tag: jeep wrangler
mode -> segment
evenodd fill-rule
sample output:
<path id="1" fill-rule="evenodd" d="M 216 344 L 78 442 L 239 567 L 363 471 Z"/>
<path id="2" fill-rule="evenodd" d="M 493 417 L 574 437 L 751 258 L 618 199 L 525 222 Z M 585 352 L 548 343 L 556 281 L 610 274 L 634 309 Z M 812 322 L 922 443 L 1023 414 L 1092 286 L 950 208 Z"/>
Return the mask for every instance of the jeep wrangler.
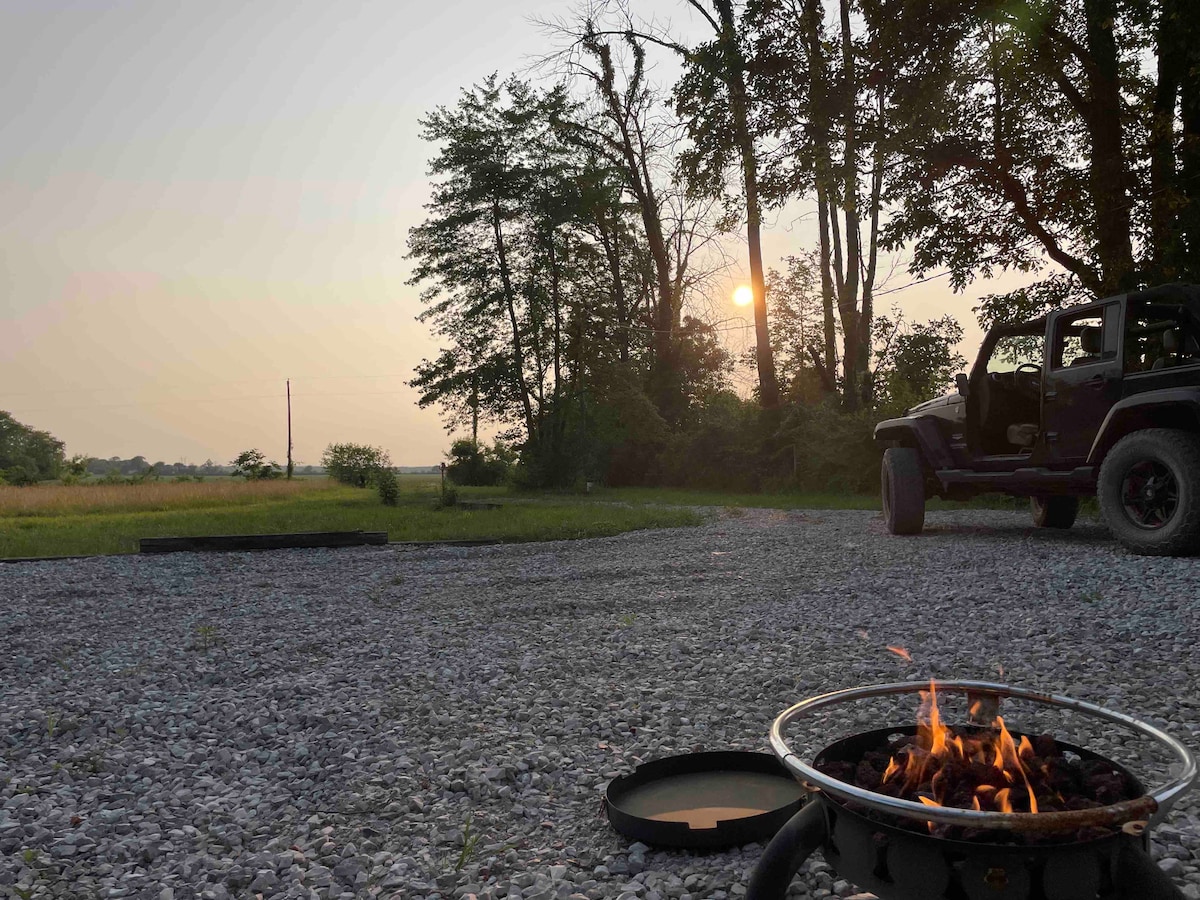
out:
<path id="1" fill-rule="evenodd" d="M 916 534 L 923 529 L 926 499 L 933 496 L 959 500 L 989 491 L 1029 497 L 1036 527 L 1069 528 L 1075 522 L 1081 498 L 1097 494 L 1102 517 L 1117 540 L 1136 554 L 1185 555 L 1200 552 L 1200 285 L 1165 285 L 1063 309 L 1033 321 L 993 328 L 986 336 L 970 375 L 958 374 L 955 393 L 911 407 L 904 416 L 876 425 L 875 442 L 885 447 L 882 464 L 882 500 L 885 523 L 892 534 Z"/>

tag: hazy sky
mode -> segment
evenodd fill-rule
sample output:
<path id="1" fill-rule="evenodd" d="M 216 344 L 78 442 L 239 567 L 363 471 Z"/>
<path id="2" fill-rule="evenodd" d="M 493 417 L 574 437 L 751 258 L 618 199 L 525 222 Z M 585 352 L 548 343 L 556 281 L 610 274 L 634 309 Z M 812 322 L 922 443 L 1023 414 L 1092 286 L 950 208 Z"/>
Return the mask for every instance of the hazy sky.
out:
<path id="1" fill-rule="evenodd" d="M 329 441 L 381 444 L 401 466 L 437 463 L 449 442 L 435 410 L 419 410 L 407 382 L 416 363 L 438 349 L 417 316 L 417 290 L 407 286 L 406 231 L 424 217 L 430 149 L 417 136 L 417 117 L 493 72 L 523 69 L 548 40 L 528 19 L 568 13 L 571 2 L 291 0 L 76 2 L 0 0 L 0 409 L 67 442 L 67 453 L 223 463 L 251 445 L 282 461 L 286 454 L 284 379 L 291 377 L 297 463 L 315 463 Z M 974 299 L 993 285 L 953 298 L 938 283 L 897 294 L 912 315 L 926 317 L 948 310 L 969 326 Z M 808 227 L 781 216 L 766 240 L 767 264 L 806 247 Z M 688 28 L 682 2 L 641 0 Z"/>

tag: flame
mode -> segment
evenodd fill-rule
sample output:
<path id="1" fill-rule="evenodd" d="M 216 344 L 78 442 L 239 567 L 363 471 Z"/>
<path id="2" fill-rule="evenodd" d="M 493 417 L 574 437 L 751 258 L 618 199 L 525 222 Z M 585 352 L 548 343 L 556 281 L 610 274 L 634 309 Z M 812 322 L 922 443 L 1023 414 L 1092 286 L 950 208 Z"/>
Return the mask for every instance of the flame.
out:
<path id="1" fill-rule="evenodd" d="M 987 731 L 957 734 L 944 723 L 938 705 L 936 682 L 930 681 L 929 691 L 922 691 L 916 740 L 905 745 L 891 759 L 882 779 L 888 793 L 917 799 L 926 806 L 966 806 L 967 800 L 963 795 L 951 796 L 963 784 L 975 784 L 970 797 L 970 808 L 983 811 L 1023 812 L 1026 800 L 1029 812 L 1038 813 L 1038 804 L 1027 769 L 1036 754 L 1031 742 L 1023 734 L 1017 742 L 1008 730 L 1002 717 L 986 709 L 996 717 Z M 973 716 L 985 710 L 985 705 L 976 701 L 970 710 Z M 901 648 L 888 647 L 895 653 Z"/>
<path id="2" fill-rule="evenodd" d="M 911 654 L 905 648 L 894 645 L 889 645 L 885 648 L 891 652 L 907 661 L 911 662 L 912 660 Z"/>

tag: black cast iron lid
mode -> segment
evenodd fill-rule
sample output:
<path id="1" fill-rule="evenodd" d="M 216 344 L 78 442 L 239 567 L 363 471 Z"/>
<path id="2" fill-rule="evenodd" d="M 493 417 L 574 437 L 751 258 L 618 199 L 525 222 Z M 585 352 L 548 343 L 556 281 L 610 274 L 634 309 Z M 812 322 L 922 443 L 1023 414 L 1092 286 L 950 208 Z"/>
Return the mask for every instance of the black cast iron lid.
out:
<path id="1" fill-rule="evenodd" d="M 620 833 L 653 846 L 712 850 L 770 839 L 799 809 L 806 792 L 772 754 L 732 751 L 717 751 L 668 757 L 639 765 L 633 773 L 613 780 L 607 787 L 605 796 L 609 821 Z"/>

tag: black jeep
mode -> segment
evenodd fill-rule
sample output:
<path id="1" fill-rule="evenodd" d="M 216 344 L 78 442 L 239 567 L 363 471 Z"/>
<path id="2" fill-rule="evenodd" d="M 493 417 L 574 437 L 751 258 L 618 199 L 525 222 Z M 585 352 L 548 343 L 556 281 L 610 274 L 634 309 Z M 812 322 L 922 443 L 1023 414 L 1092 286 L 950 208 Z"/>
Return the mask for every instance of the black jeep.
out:
<path id="1" fill-rule="evenodd" d="M 970 375 L 957 375 L 957 392 L 910 408 L 904 417 L 880 422 L 874 440 L 886 447 L 882 465 L 883 510 L 888 529 L 897 535 L 921 532 L 927 496 L 963 499 L 988 491 L 1030 497 L 1036 526 L 1069 529 L 1076 517 L 1081 497 L 1098 495 L 1102 516 L 1118 541 L 1141 554 L 1182 555 L 1200 552 L 1200 286 L 1166 285 L 1066 309 L 1020 325 L 996 327 L 988 333 Z"/>

